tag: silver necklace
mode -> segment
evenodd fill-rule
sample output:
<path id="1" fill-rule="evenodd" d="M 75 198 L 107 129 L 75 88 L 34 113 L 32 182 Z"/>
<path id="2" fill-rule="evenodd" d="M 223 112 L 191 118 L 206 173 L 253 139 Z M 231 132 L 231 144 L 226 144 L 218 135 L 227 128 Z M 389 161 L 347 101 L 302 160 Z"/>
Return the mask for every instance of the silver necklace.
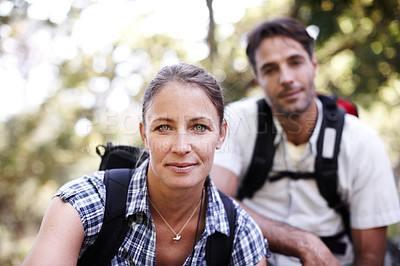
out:
<path id="1" fill-rule="evenodd" d="M 199 203 L 194 210 L 186 222 L 178 233 L 173 229 L 161 214 L 155 206 L 153 202 L 150 200 L 150 196 L 149 198 L 149 201 L 161 218 L 169 228 L 175 235 L 175 237 L 173 237 L 173 240 L 176 242 L 180 241 L 182 232 L 193 216 L 201 204 L 202 200 L 202 198 L 201 198 Z"/>

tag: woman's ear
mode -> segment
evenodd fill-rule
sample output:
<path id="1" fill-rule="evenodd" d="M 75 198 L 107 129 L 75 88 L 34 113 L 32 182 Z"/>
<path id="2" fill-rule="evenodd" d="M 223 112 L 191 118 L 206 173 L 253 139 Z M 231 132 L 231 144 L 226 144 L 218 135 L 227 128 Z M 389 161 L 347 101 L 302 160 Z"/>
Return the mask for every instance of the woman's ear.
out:
<path id="1" fill-rule="evenodd" d="M 146 149 L 149 150 L 147 138 L 147 136 L 145 132 L 145 127 L 143 123 L 144 122 L 140 122 L 139 126 L 140 128 L 140 135 Z"/>
<path id="2" fill-rule="evenodd" d="M 225 140 L 227 133 L 227 122 L 224 120 L 222 123 L 219 135 L 218 142 L 217 141 L 216 149 L 220 149 Z"/>

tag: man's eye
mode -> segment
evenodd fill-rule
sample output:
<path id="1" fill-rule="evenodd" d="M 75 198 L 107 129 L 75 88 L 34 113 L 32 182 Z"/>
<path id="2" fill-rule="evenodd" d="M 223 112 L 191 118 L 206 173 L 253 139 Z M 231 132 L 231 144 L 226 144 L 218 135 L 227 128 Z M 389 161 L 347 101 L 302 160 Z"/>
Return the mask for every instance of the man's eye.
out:
<path id="1" fill-rule="evenodd" d="M 266 68 L 268 69 L 264 69 L 263 73 L 266 75 L 267 75 L 271 74 L 274 70 L 274 68 Z"/>

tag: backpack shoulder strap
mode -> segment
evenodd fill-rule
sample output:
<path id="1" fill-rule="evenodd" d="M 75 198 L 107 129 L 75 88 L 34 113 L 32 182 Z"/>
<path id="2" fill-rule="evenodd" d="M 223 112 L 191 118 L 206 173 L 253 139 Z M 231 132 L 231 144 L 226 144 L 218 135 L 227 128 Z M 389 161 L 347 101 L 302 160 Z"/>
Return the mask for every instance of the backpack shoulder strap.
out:
<path id="1" fill-rule="evenodd" d="M 336 102 L 330 97 L 319 95 L 319 97 L 323 105 L 323 118 L 321 128 L 317 142 L 317 155 L 315 161 L 315 174 L 317 178 L 317 184 L 321 194 L 327 201 L 329 206 L 341 214 L 347 231 L 350 232 L 350 228 L 349 213 L 346 204 L 342 201 L 338 192 L 338 157 L 340 150 L 341 139 L 345 116 L 346 111 L 336 105 Z"/>
<path id="2" fill-rule="evenodd" d="M 276 134 L 276 129 L 273 120 L 272 111 L 264 99 L 257 100 L 258 115 L 257 113 L 258 121 L 258 131 L 252 158 L 251 163 L 246 175 L 243 180 L 236 197 L 240 200 L 246 197 L 251 198 L 256 190 L 258 190 L 265 182 L 271 169 L 275 152 L 274 142 Z"/>
<path id="3" fill-rule="evenodd" d="M 216 266 L 228 265 L 231 257 L 233 246 L 234 235 L 235 235 L 236 210 L 233 203 L 231 198 L 230 198 L 220 191 L 219 193 L 224 205 L 229 223 L 229 228 L 230 230 L 229 237 L 219 232 L 216 232 L 212 235 L 208 237 L 206 247 L 206 255 L 207 265 Z"/>
<path id="4" fill-rule="evenodd" d="M 108 265 L 122 243 L 127 232 L 128 225 L 125 216 L 126 203 L 129 184 L 132 176 L 135 170 L 133 169 L 124 168 L 122 169 L 113 169 L 105 171 L 104 182 L 106 189 L 106 197 L 104 218 L 102 227 L 94 243 L 90 246 L 87 249 L 78 261 L 78 265 Z"/>

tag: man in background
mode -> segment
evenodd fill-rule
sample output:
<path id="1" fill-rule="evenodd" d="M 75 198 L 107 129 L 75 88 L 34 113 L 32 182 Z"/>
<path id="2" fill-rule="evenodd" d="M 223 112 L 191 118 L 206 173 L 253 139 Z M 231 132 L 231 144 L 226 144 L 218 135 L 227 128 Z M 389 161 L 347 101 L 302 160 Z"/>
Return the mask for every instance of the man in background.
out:
<path id="1" fill-rule="evenodd" d="M 295 20 L 286 17 L 261 23 L 248 35 L 247 54 L 255 75 L 255 81 L 265 92 L 265 102 L 273 114 L 273 122 L 276 133 L 273 140 L 274 154 L 267 180 L 251 194 L 239 197 L 243 205 L 258 223 L 269 242 L 272 255 L 268 262 L 274 265 L 383 265 L 386 248 L 386 226 L 400 221 L 400 211 L 398 194 L 390 162 L 381 139 L 373 130 L 356 117 L 348 114 L 344 115 L 344 122 L 337 161 L 337 193 L 349 212 L 349 230 L 346 231 L 346 223 L 341 214 L 329 206 L 327 200 L 321 195 L 316 178 L 312 177 L 315 170 L 315 159 L 317 155 L 317 141 L 321 131 L 325 105 L 317 96 L 314 80 L 317 72 L 318 63 L 313 50 L 313 40 L 302 25 Z M 211 175 L 218 188 L 234 198 L 245 182 L 253 182 L 252 175 L 245 179 L 252 161 L 257 138 L 259 109 L 257 99 L 244 99 L 229 105 L 226 110 L 226 117 L 228 121 L 228 136 L 223 148 L 216 154 L 213 170 Z M 329 137 L 339 133 L 326 134 L 323 144 L 324 153 L 332 153 L 333 145 Z"/>

